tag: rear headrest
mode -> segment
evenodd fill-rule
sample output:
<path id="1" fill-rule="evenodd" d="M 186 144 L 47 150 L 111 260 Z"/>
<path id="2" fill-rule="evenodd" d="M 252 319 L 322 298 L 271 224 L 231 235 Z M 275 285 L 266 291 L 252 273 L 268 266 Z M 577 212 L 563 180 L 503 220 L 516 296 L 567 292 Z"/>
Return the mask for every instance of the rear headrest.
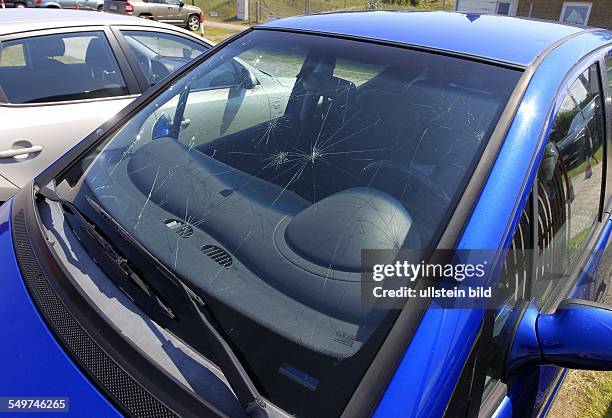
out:
<path id="1" fill-rule="evenodd" d="M 105 47 L 104 42 L 99 38 L 92 38 L 89 43 L 87 48 L 85 60 L 86 64 L 97 67 L 102 67 L 107 66 L 109 61 L 107 55 L 108 51 Z"/>
<path id="2" fill-rule="evenodd" d="M 36 42 L 31 42 L 30 47 L 32 50 L 32 58 L 36 60 L 38 59 L 42 59 L 64 55 L 65 51 L 65 45 L 64 41 L 60 37 L 52 35 L 53 36 L 42 36 L 37 38 Z"/>

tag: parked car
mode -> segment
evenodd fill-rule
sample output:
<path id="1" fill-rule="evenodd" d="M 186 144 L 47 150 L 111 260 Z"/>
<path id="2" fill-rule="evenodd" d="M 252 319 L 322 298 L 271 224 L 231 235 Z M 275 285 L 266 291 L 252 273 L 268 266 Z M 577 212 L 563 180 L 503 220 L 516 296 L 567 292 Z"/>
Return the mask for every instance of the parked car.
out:
<path id="1" fill-rule="evenodd" d="M 3 182 L 0 192 L 0 201 L 4 201 L 62 154 L 148 88 L 194 57 L 207 50 L 211 43 L 184 30 L 158 23 L 132 17 L 68 11 L 26 9 L 22 10 L 5 10 L 0 16 L 0 176 Z"/>
<path id="2" fill-rule="evenodd" d="M 192 5 L 186 5 L 184 1 L 179 0 L 104 0 L 104 11 L 111 13 L 132 15 L 165 23 L 181 26 L 193 31 L 198 30 L 203 20 L 203 12 L 199 7 Z"/>
<path id="3" fill-rule="evenodd" d="M 26 0 L 4 0 L 3 2 L 5 7 L 8 8 L 23 8 L 27 7 L 27 3 Z"/>
<path id="4" fill-rule="evenodd" d="M 0 392 L 8 401 L 36 395 L 69 402 L 69 412 L 76 416 L 153 416 L 356 417 L 545 416 L 568 368 L 612 370 L 612 309 L 598 302 L 608 290 L 612 263 L 611 135 L 602 118 L 611 110 L 612 84 L 603 68 L 612 66 L 611 32 L 509 17 L 439 12 L 356 12 L 295 17 L 253 27 L 167 76 L 83 140 L 0 207 L 0 321 L 3 325 Z M 368 248 L 385 252 L 393 262 L 401 249 L 427 255 L 435 248 L 452 262 L 460 251 L 480 250 L 492 253 L 485 280 L 495 296 L 476 308 L 447 306 L 436 297 L 405 298 L 391 308 L 366 302 Z M 596 105 L 590 125 L 603 139 L 581 157 L 590 161 L 592 174 L 586 177 L 584 164 L 566 168 L 564 154 L 550 133 L 561 128 L 559 116 L 575 83 L 582 83 L 597 101 L 577 100 L 572 106 Z M 267 108 L 256 95 L 267 88 L 265 75 L 282 86 L 268 92 Z M 456 271 L 449 279 L 470 285 Z"/>
<path id="5" fill-rule="evenodd" d="M 51 8 L 58 9 L 71 9 L 88 10 L 103 11 L 103 6 L 104 0 L 27 0 L 27 7 Z"/>

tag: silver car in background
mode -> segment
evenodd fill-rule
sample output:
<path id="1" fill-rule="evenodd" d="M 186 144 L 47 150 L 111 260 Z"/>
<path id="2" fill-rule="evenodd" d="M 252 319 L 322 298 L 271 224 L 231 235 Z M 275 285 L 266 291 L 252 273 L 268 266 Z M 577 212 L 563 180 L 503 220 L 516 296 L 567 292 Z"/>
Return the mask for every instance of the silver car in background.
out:
<path id="1" fill-rule="evenodd" d="M 27 7 L 53 8 L 60 9 L 68 9 L 91 10 L 102 11 L 103 9 L 104 0 L 27 0 Z"/>
<path id="2" fill-rule="evenodd" d="M 78 142 L 151 86 L 210 47 L 211 43 L 182 29 L 148 20 L 109 14 L 63 10 L 7 9 L 0 12 L 0 202 L 8 199 L 12 194 Z"/>
<path id="3" fill-rule="evenodd" d="M 186 5 L 183 0 L 104 0 L 104 5 L 103 10 L 110 13 L 125 14 L 135 16 L 184 27 L 190 30 L 198 30 L 203 20 L 203 12 L 199 7 L 191 5 Z"/>

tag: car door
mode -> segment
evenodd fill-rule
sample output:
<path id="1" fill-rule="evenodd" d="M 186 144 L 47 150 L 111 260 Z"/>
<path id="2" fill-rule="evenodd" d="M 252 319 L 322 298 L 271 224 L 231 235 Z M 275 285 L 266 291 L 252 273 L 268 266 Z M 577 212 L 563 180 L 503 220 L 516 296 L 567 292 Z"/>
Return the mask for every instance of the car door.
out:
<path id="1" fill-rule="evenodd" d="M 100 26 L 83 30 L 63 31 L 59 30 L 35 32 L 0 38 L 0 46 L 3 52 L 0 62 L 0 86 L 2 91 L 0 105 L 0 174 L 20 188 L 79 141 L 130 102 L 140 90 L 123 55 L 116 44 L 114 50 L 111 46 L 112 34 Z"/>
<path id="2" fill-rule="evenodd" d="M 565 91 L 559 97 L 559 105 L 538 172 L 537 181 L 529 195 L 525 209 L 515 231 L 511 246 L 507 254 L 501 279 L 497 287 L 497 309 L 489 311 L 451 402 L 454 412 L 459 407 L 460 413 L 448 416 L 544 416 L 550 407 L 566 370 L 553 366 L 535 366 L 521 369 L 508 375 L 504 369 L 506 355 L 513 337 L 519 312 L 530 303 L 534 303 L 542 314 L 554 312 L 561 301 L 568 298 L 601 301 L 607 293 L 612 271 L 612 246 L 609 242 L 612 225 L 609 214 L 610 200 L 604 206 L 603 196 L 611 194 L 603 179 L 610 174 L 603 161 L 609 157 L 610 131 L 604 123 L 607 78 L 601 78 L 600 61 L 591 61 L 580 65 Z"/>
<path id="3" fill-rule="evenodd" d="M 159 0 L 155 3 L 154 12 L 154 16 L 155 20 L 157 20 L 161 22 L 173 24 L 176 19 L 175 17 L 178 12 L 174 9 L 172 4 L 168 4 L 166 0 Z M 178 9 L 178 4 L 175 8 Z"/>
<path id="4" fill-rule="evenodd" d="M 164 0 L 165 4 L 167 8 L 167 16 L 168 22 L 176 25 L 182 25 L 186 24 L 186 16 L 183 16 L 181 4 L 184 4 L 179 0 Z"/>
<path id="5" fill-rule="evenodd" d="M 76 6 L 77 0 L 57 0 L 57 3 L 63 8 L 72 9 L 76 8 Z"/>
<path id="6" fill-rule="evenodd" d="M 146 3 L 148 11 L 151 15 L 153 19 L 161 22 L 168 23 L 167 12 L 167 8 L 165 4 L 164 0 L 150 0 Z"/>

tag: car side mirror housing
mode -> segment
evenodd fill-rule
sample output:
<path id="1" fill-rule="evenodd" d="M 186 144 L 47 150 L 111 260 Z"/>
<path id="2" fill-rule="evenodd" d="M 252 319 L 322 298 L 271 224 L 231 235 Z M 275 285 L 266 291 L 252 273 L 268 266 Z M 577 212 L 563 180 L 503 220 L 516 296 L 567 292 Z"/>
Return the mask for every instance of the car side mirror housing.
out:
<path id="1" fill-rule="evenodd" d="M 506 361 L 505 378 L 519 369 L 529 365 L 554 365 L 567 368 L 597 370 L 612 370 L 612 306 L 581 300 L 569 299 L 562 302 L 554 313 L 548 314 L 540 314 L 533 302 L 524 309 L 517 325 Z"/>
<path id="2" fill-rule="evenodd" d="M 185 6 L 185 2 L 183 1 L 179 1 L 178 5 L 180 6 L 178 7 L 183 7 Z"/>

